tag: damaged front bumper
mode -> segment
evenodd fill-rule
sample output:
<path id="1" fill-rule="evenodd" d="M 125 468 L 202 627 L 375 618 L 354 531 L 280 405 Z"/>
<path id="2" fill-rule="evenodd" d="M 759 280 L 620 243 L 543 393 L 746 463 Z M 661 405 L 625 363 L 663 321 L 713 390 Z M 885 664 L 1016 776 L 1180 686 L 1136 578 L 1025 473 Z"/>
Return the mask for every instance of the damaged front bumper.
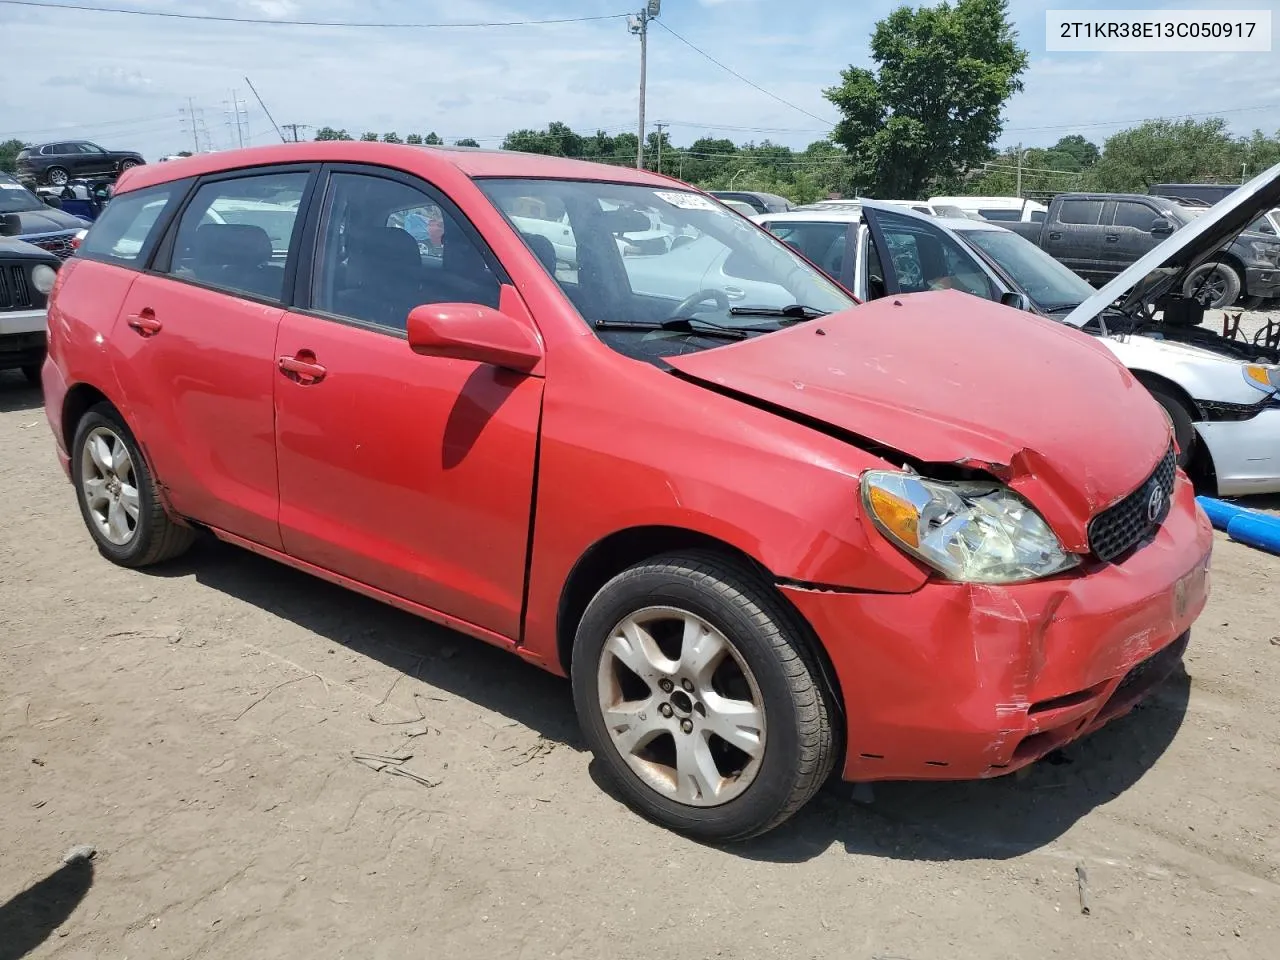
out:
<path id="1" fill-rule="evenodd" d="M 847 712 L 845 779 L 856 781 L 898 779 L 973 779 L 1013 772 L 1128 711 L 1178 663 L 1190 626 L 1206 604 L 1212 530 L 1185 477 L 1179 475 L 1172 508 L 1154 538 L 1121 562 L 1078 575 L 1005 587 L 932 581 L 918 591 L 906 595 L 843 593 L 787 586 L 782 589 L 817 632 L 833 663 Z"/>

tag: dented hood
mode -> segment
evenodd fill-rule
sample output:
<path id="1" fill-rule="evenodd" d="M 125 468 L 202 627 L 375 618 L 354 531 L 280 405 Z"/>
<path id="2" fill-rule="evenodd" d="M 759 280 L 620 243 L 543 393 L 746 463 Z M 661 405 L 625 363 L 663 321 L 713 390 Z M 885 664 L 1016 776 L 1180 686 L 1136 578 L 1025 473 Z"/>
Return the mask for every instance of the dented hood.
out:
<path id="1" fill-rule="evenodd" d="M 919 462 L 960 464 L 986 470 L 1005 480 L 1035 504 L 1071 550 L 1087 550 L 1086 526 L 1093 513 L 1133 491 L 1152 471 L 1172 440 L 1167 418 L 1146 391 L 1096 339 L 1051 321 L 952 290 L 885 298 L 764 336 L 691 355 L 669 357 L 668 364 L 688 379 L 755 404 L 898 451 Z"/>

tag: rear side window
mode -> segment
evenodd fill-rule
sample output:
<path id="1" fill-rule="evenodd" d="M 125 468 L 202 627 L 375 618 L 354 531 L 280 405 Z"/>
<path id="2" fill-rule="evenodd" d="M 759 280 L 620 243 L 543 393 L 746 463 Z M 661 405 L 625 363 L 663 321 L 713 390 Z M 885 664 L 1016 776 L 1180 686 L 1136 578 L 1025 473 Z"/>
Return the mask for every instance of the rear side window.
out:
<path id="1" fill-rule="evenodd" d="M 119 195 L 114 198 L 89 230 L 77 253 L 83 257 L 126 265 L 141 266 L 156 240 L 156 226 L 162 214 L 179 189 L 178 185 L 168 184 Z"/>
<path id="2" fill-rule="evenodd" d="M 1099 224 L 1103 205 L 1102 200 L 1081 200 L 1065 200 L 1061 202 L 1059 218 L 1062 223 L 1072 224 L 1093 225 Z"/>
<path id="3" fill-rule="evenodd" d="M 290 171 L 218 180 L 201 186 L 183 212 L 175 235 L 171 272 L 172 276 L 260 299 L 275 301 L 283 300 L 286 262 L 293 245 L 299 209 L 311 173 L 305 171 Z"/>
<path id="4" fill-rule="evenodd" d="M 1015 222 L 1021 220 L 1021 213 L 1019 210 L 1010 208 L 985 208 L 978 211 L 983 218 L 992 221 L 998 221 Z"/>

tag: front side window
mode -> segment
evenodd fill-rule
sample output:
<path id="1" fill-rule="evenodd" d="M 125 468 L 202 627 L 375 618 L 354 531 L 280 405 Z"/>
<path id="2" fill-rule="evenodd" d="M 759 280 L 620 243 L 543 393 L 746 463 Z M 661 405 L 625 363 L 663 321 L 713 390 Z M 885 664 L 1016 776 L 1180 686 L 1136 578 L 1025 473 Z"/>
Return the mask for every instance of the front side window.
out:
<path id="1" fill-rule="evenodd" d="M 175 236 L 171 275 L 261 300 L 283 301 L 285 265 L 291 248 L 300 202 L 310 175 L 306 170 L 239 177 L 205 183 L 200 187 L 183 212 Z"/>
<path id="2" fill-rule="evenodd" d="M 518 232 L 588 325 L 617 334 L 603 338 L 621 352 L 640 354 L 630 346 L 649 331 L 652 354 L 710 348 L 735 337 L 767 332 L 810 315 L 846 309 L 855 302 L 837 286 L 794 254 L 787 245 L 709 197 L 686 190 L 593 181 L 485 179 L 476 183 Z M 545 205 L 551 217 L 563 209 L 563 219 L 532 222 L 524 212 L 532 201 Z M 689 334 L 691 329 L 719 331 L 715 340 Z M 675 324 L 677 329 L 653 331 L 663 323 Z"/>
<path id="3" fill-rule="evenodd" d="M 1003 230 L 967 230 L 960 233 L 963 239 L 983 252 L 1003 270 L 1042 311 L 1050 312 L 1075 307 L 1093 294 L 1094 288 L 1086 281 L 1031 242 L 1015 233 Z"/>
<path id="4" fill-rule="evenodd" d="M 322 219 L 310 303 L 315 310 L 397 331 L 405 331 L 409 312 L 420 304 L 456 302 L 499 306 L 500 282 L 473 236 L 444 201 L 415 186 L 379 176 L 336 172 L 331 178 Z"/>
<path id="5" fill-rule="evenodd" d="M 874 217 L 884 238 L 901 292 L 906 293 L 930 290 L 954 289 L 987 299 L 998 299 L 998 293 L 973 256 L 954 239 L 933 225 L 913 218 L 883 211 L 874 211 Z"/>
<path id="6" fill-rule="evenodd" d="M 775 221 L 765 226 L 779 239 L 791 246 L 831 275 L 839 277 L 847 247 L 848 223 Z"/>
<path id="7" fill-rule="evenodd" d="M 1117 227 L 1126 227 L 1149 233 L 1157 216 L 1155 209 L 1145 204 L 1131 201 L 1117 201 L 1112 224 Z"/>
<path id="8" fill-rule="evenodd" d="M 78 250 L 78 256 L 126 265 L 140 265 L 156 239 L 156 226 L 161 215 L 175 194 L 180 192 L 180 185 L 167 184 L 123 194 L 114 198 L 90 227 Z"/>

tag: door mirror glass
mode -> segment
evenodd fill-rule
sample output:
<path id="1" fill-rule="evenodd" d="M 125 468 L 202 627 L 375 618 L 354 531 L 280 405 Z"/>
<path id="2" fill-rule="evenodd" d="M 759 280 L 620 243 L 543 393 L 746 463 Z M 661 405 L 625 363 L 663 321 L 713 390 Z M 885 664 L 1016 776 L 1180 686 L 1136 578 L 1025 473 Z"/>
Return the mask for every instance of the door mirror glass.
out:
<path id="1" fill-rule="evenodd" d="M 407 337 L 410 348 L 420 355 L 456 359 L 488 364 L 526 374 L 535 368 L 543 356 L 541 343 L 528 325 L 488 306 L 470 303 L 440 303 L 416 306 L 409 314 L 407 324 Z"/>
<path id="2" fill-rule="evenodd" d="M 1003 305 L 1022 311 L 1028 311 L 1031 307 L 1028 297 L 1019 292 L 1011 291 L 1007 291 L 1001 294 L 999 302 Z"/>
<path id="3" fill-rule="evenodd" d="M 63 205 L 61 198 L 53 195 L 44 195 L 42 198 L 45 205 L 55 209 L 62 209 Z"/>
<path id="4" fill-rule="evenodd" d="M 1174 232 L 1173 224 L 1166 218 L 1160 217 L 1153 220 L 1150 232 L 1154 235 L 1168 235 Z"/>

